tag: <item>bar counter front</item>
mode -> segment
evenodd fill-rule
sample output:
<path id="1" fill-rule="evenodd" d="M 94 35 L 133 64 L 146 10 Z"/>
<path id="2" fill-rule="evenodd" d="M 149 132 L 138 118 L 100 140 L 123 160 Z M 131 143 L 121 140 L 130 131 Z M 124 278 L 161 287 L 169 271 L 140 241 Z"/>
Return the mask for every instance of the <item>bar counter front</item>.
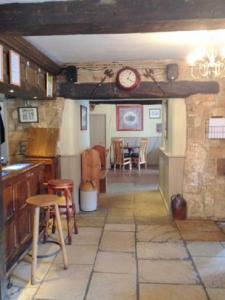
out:
<path id="1" fill-rule="evenodd" d="M 4 228 L 5 232 L 6 258 L 5 256 L 6 265 L 6 269 L 9 270 L 27 248 L 31 242 L 32 238 L 32 228 L 33 212 L 31 207 L 26 203 L 26 199 L 31 196 L 41 193 L 43 184 L 43 175 L 44 165 L 40 163 L 36 164 L 32 163 L 19 163 L 11 165 L 2 168 L 1 176 L 3 191 Z"/>

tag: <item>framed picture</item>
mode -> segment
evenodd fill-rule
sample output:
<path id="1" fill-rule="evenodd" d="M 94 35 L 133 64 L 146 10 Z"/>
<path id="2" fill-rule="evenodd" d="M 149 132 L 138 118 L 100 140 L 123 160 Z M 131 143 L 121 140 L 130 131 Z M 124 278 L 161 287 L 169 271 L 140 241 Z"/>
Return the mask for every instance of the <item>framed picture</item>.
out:
<path id="1" fill-rule="evenodd" d="M 36 107 L 22 107 L 18 108 L 18 114 L 19 122 L 22 123 L 38 123 L 38 108 Z"/>
<path id="2" fill-rule="evenodd" d="M 4 80 L 4 74 L 3 63 L 4 65 L 3 58 L 4 60 L 3 56 L 4 58 L 3 53 L 3 47 L 4 46 L 0 45 L 0 82 L 3 82 Z"/>
<path id="3" fill-rule="evenodd" d="M 9 53 L 9 64 L 10 80 L 10 84 L 17 85 L 15 86 L 20 86 L 21 84 L 20 64 L 20 55 L 14 51 L 12 50 L 10 50 Z"/>
<path id="4" fill-rule="evenodd" d="M 116 109 L 117 130 L 118 131 L 142 131 L 143 129 L 143 106 L 141 105 L 118 105 L 117 104 Z"/>
<path id="5" fill-rule="evenodd" d="M 80 107 L 80 129 L 83 130 L 87 130 L 87 107 L 82 105 Z"/>
<path id="6" fill-rule="evenodd" d="M 153 119 L 157 119 L 161 118 L 161 109 L 149 109 L 149 118 Z"/>
<path id="7" fill-rule="evenodd" d="M 53 76 L 48 73 L 46 73 L 46 96 L 49 97 L 53 97 Z"/>

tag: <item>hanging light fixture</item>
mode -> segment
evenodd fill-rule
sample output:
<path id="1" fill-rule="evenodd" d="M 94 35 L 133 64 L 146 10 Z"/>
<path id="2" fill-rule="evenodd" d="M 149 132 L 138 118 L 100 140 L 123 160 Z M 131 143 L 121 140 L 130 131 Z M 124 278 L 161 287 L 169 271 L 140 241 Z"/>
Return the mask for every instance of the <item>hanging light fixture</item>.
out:
<path id="1" fill-rule="evenodd" d="M 191 72 L 191 76 L 196 79 L 207 78 L 212 78 L 225 77 L 225 56 L 222 50 L 217 49 L 219 48 L 212 47 L 208 47 L 206 48 L 199 48 L 189 55 L 187 59 L 189 66 L 190 64 Z"/>

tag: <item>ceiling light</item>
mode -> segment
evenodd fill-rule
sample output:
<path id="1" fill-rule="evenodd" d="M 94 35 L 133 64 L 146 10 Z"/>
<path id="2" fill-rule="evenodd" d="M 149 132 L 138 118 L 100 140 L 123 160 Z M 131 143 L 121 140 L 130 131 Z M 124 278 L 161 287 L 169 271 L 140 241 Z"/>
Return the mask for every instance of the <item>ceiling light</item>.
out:
<path id="1" fill-rule="evenodd" d="M 39 97 L 35 96 L 34 95 L 33 99 L 37 99 Z"/>
<path id="2" fill-rule="evenodd" d="M 9 90 L 10 93 L 14 93 L 14 90 L 12 89 Z"/>
<path id="3" fill-rule="evenodd" d="M 199 48 L 197 49 L 192 53 L 188 56 L 187 61 L 190 66 L 191 70 L 191 76 L 196 79 L 205 78 L 213 78 L 224 77 L 225 75 L 225 55 L 224 51 L 214 47 L 209 47 L 207 48 Z"/>

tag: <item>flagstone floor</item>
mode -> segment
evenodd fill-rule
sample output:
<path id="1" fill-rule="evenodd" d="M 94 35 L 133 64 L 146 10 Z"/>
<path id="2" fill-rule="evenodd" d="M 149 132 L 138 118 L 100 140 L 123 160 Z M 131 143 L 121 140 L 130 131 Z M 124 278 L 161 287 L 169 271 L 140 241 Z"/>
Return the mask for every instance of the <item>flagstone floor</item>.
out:
<path id="1" fill-rule="evenodd" d="M 69 258 L 69 269 L 64 271 L 60 253 L 55 257 L 40 260 L 37 271 L 39 283 L 32 287 L 29 282 L 30 276 L 30 256 L 25 256 L 15 268 L 11 277 L 13 286 L 8 291 L 11 299 L 29 300 L 33 299 L 40 300 L 157 300 L 225 300 L 225 243 L 224 224 L 218 224 L 211 221 L 178 221 L 174 223 L 168 215 L 160 194 L 157 190 L 152 190 L 141 192 L 141 182 L 139 182 L 137 191 L 119 193 L 120 189 L 115 193 L 109 193 L 100 197 L 99 209 L 95 212 L 83 213 L 78 216 L 79 234 L 73 236 L 73 244 L 66 246 Z M 40 244 L 40 252 L 47 253 L 52 251 L 55 246 L 48 244 Z M 112 180 L 116 185 L 116 180 Z"/>

